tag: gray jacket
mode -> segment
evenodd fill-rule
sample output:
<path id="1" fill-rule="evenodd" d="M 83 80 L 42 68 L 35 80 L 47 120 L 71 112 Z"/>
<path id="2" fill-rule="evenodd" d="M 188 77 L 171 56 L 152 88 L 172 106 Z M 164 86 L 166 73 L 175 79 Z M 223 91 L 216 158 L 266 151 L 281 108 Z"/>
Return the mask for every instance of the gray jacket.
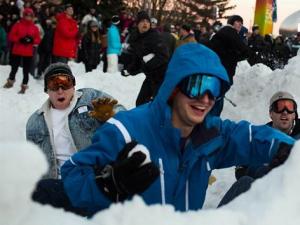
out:
<path id="1" fill-rule="evenodd" d="M 88 112 L 93 109 L 91 102 L 94 99 L 106 96 L 112 98 L 110 95 L 92 88 L 84 88 L 76 91 L 70 105 L 70 111 L 68 115 L 67 132 L 69 132 L 73 140 L 74 149 L 79 150 L 84 148 L 91 144 L 91 139 L 95 131 L 102 123 L 88 115 Z M 26 138 L 39 146 L 46 156 L 49 166 L 49 170 L 44 178 L 58 178 L 58 168 L 54 146 L 51 119 L 49 118 L 50 106 L 50 100 L 48 99 L 39 110 L 38 110 L 31 115 L 27 122 L 26 129 Z M 121 110 L 127 110 L 121 105 L 116 105 L 113 111 L 117 112 Z"/>

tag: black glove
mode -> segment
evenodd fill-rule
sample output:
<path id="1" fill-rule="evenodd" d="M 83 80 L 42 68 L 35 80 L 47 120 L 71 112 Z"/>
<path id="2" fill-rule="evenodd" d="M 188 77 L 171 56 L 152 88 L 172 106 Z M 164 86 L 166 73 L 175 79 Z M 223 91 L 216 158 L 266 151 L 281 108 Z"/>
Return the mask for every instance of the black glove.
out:
<path id="1" fill-rule="evenodd" d="M 32 44 L 33 42 L 33 37 L 28 35 L 25 36 L 21 38 L 20 37 L 20 42 L 23 44 Z"/>
<path id="2" fill-rule="evenodd" d="M 135 194 L 141 193 L 147 189 L 155 180 L 160 174 L 159 170 L 155 164 L 150 161 L 149 153 L 145 146 L 139 145 L 135 141 L 131 141 L 133 142 L 128 143 L 119 154 L 116 161 L 110 165 L 105 166 L 104 169 L 95 168 L 95 176 L 96 182 L 100 190 L 110 199 L 115 202 L 122 201 L 131 196 Z M 141 147 L 145 148 L 142 151 Z"/>
<path id="3" fill-rule="evenodd" d="M 125 69 L 124 68 L 121 72 L 121 75 L 125 77 L 129 76 L 130 75 L 128 71 Z"/>
<path id="4" fill-rule="evenodd" d="M 293 146 L 282 142 L 279 146 L 278 149 L 277 153 L 274 156 L 270 164 L 269 163 L 269 168 L 272 169 L 279 166 L 285 162 L 288 157 Z"/>

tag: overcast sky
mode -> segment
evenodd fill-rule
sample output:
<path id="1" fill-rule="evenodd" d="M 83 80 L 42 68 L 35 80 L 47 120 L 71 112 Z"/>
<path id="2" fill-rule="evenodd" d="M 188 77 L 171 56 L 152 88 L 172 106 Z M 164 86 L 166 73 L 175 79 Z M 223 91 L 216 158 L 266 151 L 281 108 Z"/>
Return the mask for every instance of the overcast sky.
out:
<path id="1" fill-rule="evenodd" d="M 237 7 L 229 13 L 232 14 L 240 14 L 244 19 L 244 23 L 246 27 L 250 28 L 253 25 L 255 6 L 256 0 L 231 0 L 232 4 L 235 4 Z M 279 27 L 284 19 L 291 14 L 296 11 L 300 10 L 300 3 L 299 5 L 300 0 L 277 0 L 277 4 L 278 12 L 277 10 L 278 19 L 277 23 L 274 24 L 273 34 L 278 34 Z"/>

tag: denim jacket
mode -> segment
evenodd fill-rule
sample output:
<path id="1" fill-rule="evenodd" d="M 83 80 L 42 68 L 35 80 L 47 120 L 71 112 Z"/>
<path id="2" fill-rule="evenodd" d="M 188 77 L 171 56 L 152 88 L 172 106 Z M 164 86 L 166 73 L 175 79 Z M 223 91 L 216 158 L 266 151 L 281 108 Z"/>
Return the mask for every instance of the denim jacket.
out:
<path id="1" fill-rule="evenodd" d="M 73 146 L 76 151 L 82 149 L 91 144 L 91 139 L 95 131 L 102 123 L 87 114 L 93 109 L 91 102 L 94 99 L 106 96 L 112 98 L 112 97 L 105 93 L 91 88 L 84 88 L 76 91 L 70 104 L 71 106 L 68 115 L 67 131 L 72 138 Z M 26 129 L 26 138 L 39 146 L 44 153 L 49 164 L 49 170 L 44 178 L 58 178 L 58 166 L 56 158 L 56 152 L 54 148 L 53 134 L 51 120 L 49 116 L 50 108 L 50 100 L 48 99 L 42 106 L 42 107 L 31 115 L 27 122 Z M 114 109 L 116 112 L 126 109 L 121 105 L 116 105 Z"/>

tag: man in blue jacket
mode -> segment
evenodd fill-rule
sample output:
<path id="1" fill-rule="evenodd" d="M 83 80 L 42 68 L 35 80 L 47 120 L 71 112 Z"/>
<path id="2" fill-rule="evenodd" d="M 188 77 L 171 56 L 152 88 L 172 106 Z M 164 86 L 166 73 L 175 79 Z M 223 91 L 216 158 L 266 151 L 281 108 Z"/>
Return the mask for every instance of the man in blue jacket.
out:
<path id="1" fill-rule="evenodd" d="M 62 177 L 65 191 L 74 207 L 81 208 L 91 213 L 107 208 L 114 202 L 126 200 L 137 194 L 141 196 L 147 204 L 172 204 L 176 210 L 184 211 L 201 209 L 204 202 L 209 177 L 213 169 L 217 169 L 229 167 L 236 165 L 249 165 L 269 162 L 275 157 L 278 150 L 285 146 L 290 149 L 295 140 L 282 133 L 267 126 L 255 126 L 245 121 L 237 123 L 227 120 L 223 121 L 218 117 L 214 117 L 208 114 L 218 97 L 222 95 L 223 87 L 230 83 L 227 74 L 219 59 L 215 53 L 202 45 L 194 43 L 190 43 L 177 48 L 169 64 L 165 79 L 154 101 L 126 112 L 120 112 L 106 122 L 101 128 L 97 129 L 90 146 L 75 154 L 62 166 Z"/>

